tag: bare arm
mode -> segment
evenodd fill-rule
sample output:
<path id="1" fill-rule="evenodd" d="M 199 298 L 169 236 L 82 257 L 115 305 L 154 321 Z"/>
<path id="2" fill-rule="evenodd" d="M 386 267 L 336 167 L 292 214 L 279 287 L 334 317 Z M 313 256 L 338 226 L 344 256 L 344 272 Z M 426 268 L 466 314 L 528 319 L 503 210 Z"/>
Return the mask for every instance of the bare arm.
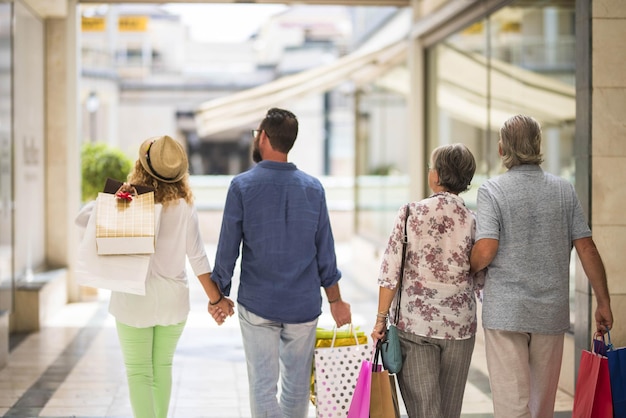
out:
<path id="1" fill-rule="evenodd" d="M 340 327 L 347 324 L 351 324 L 351 310 L 350 305 L 346 302 L 342 300 L 339 285 L 338 283 L 337 283 L 327 288 L 324 288 L 330 306 L 331 314 L 336 323 L 337 327 Z"/>
<path id="2" fill-rule="evenodd" d="M 610 297 L 608 289 L 606 274 L 602 259 L 592 238 L 588 237 L 579 239 L 573 241 L 576 251 L 596 297 L 597 305 L 595 313 L 596 327 L 598 332 L 603 332 L 612 328 L 613 322 L 613 318 L 610 303 Z"/>
<path id="3" fill-rule="evenodd" d="M 470 261 L 471 270 L 470 271 L 472 274 L 480 271 L 487 267 L 495 257 L 497 253 L 499 245 L 499 241 L 495 239 L 485 238 L 477 241 L 474 245 L 471 252 Z"/>
<path id="4" fill-rule="evenodd" d="M 379 287 L 378 310 L 376 322 L 373 331 L 371 335 L 374 341 L 381 339 L 383 339 L 386 329 L 387 316 L 392 302 L 395 295 L 397 287 L 393 289 L 389 289 L 384 287 Z"/>

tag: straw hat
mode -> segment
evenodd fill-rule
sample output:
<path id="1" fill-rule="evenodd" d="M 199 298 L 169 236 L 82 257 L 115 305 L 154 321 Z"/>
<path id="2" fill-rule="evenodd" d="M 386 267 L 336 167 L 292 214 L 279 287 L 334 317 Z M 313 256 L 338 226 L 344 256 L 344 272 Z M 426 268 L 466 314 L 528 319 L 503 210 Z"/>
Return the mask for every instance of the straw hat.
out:
<path id="1" fill-rule="evenodd" d="M 174 183 L 180 181 L 184 177 L 188 170 L 188 161 L 186 153 L 182 145 L 170 137 L 166 135 L 164 136 L 154 137 L 150 138 L 143 142 L 139 149 L 139 160 L 146 171 L 152 176 L 158 180 L 167 183 Z"/>

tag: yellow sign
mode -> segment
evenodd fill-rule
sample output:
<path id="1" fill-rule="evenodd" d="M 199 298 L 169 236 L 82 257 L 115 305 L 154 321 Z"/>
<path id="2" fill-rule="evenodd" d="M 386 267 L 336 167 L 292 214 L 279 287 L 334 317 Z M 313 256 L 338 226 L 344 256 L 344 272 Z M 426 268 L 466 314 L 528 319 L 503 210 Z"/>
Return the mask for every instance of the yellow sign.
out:
<path id="1" fill-rule="evenodd" d="M 121 32 L 144 32 L 147 30 L 148 20 L 148 16 L 123 16 L 118 18 L 118 30 Z"/>
<path id="2" fill-rule="evenodd" d="M 100 32 L 105 31 L 106 27 L 106 19 L 102 17 L 81 17 L 81 27 L 82 31 L 87 32 Z"/>

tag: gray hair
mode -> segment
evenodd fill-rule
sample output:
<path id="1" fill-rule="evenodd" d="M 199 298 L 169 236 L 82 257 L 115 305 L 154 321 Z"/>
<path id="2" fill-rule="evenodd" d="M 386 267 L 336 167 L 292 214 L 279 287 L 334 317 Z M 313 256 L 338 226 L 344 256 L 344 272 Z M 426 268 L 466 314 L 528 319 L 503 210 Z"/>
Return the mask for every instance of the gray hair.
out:
<path id="1" fill-rule="evenodd" d="M 542 133 L 540 124 L 533 117 L 522 115 L 517 115 L 508 119 L 503 125 L 500 130 L 500 143 L 502 151 L 502 163 L 508 169 L 515 166 L 526 164 L 539 165 L 544 161 L 541 152 L 541 145 Z"/>
<path id="2" fill-rule="evenodd" d="M 438 147 L 432 152 L 431 157 L 434 168 L 437 172 L 439 179 L 439 184 L 447 190 L 453 193 L 460 193 L 466 191 L 469 187 L 474 175 L 476 167 L 476 163 L 473 155 L 465 145 L 457 142 L 456 144 L 444 145 Z"/>

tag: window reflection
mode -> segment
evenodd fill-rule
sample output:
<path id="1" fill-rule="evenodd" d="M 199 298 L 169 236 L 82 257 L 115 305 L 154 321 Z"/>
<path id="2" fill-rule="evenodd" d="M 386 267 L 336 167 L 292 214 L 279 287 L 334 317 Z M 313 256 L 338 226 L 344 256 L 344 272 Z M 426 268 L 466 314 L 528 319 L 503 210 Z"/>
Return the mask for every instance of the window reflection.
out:
<path id="1" fill-rule="evenodd" d="M 406 96 L 390 89 L 376 88 L 371 91 L 358 93 L 359 111 L 356 126 L 357 153 L 355 157 L 355 169 L 357 174 L 355 199 L 357 222 L 357 232 L 362 236 L 375 241 L 388 236 L 399 208 L 408 201 L 409 179 L 408 173 L 411 157 L 407 152 L 410 139 L 405 132 L 408 121 Z M 408 82 L 401 90 L 408 91 Z"/>
<path id="2" fill-rule="evenodd" d="M 502 171 L 497 152 L 498 129 L 507 118 L 517 113 L 530 114 L 542 123 L 544 133 L 543 150 L 545 161 L 543 169 L 573 181 L 573 143 L 575 112 L 574 33 L 574 9 L 561 2 L 559 7 L 532 7 L 532 2 L 524 2 L 505 8 L 477 23 L 449 37 L 428 51 L 433 89 L 429 96 L 433 111 L 429 119 L 428 136 L 430 150 L 443 143 L 464 142 L 473 150 L 479 162 L 477 185 L 487 177 L 497 174 Z"/>

